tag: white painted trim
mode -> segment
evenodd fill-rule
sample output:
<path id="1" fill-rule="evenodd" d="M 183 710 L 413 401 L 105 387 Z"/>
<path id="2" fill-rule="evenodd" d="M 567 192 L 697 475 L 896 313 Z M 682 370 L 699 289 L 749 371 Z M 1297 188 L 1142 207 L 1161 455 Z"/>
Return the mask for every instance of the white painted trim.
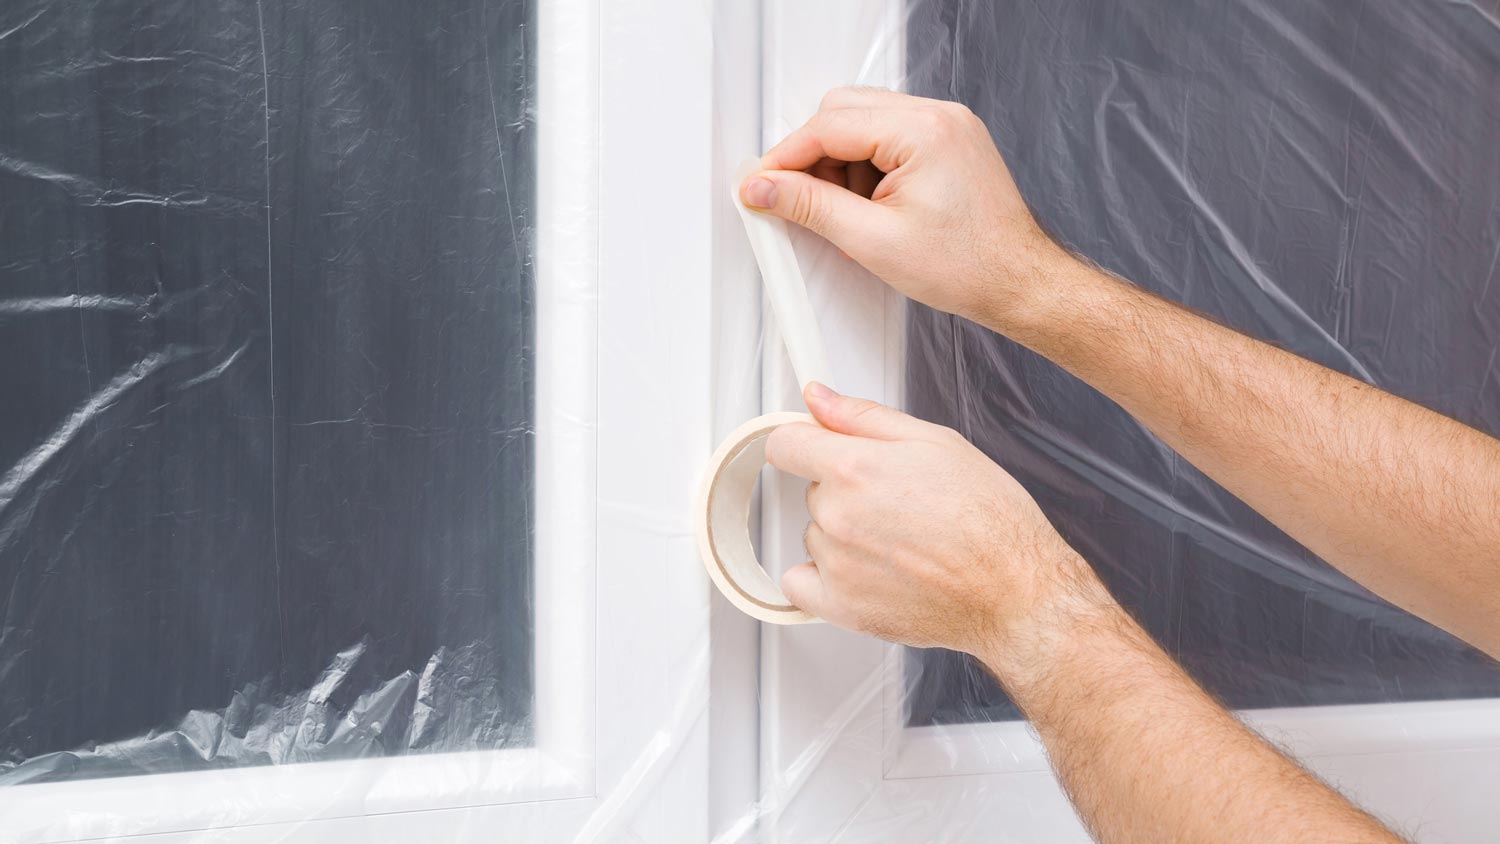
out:
<path id="1" fill-rule="evenodd" d="M 744 821 L 745 810 L 754 805 L 759 787 L 759 704 L 760 624 L 737 610 L 715 591 L 712 597 L 712 659 L 709 710 L 709 830 L 715 835 Z M 714 442 L 719 442 L 741 422 L 760 415 L 760 291 L 756 265 L 737 212 L 725 195 L 711 205 L 714 224 L 714 276 L 712 280 L 714 323 Z M 760 1 L 714 0 L 714 184 L 723 185 L 738 162 L 760 153 Z M 760 501 L 751 502 L 751 536 L 759 529 Z"/>
<path id="2" fill-rule="evenodd" d="M 1457 700 L 1246 710 L 1238 712 L 1243 721 L 1274 743 L 1300 758 L 1314 758 L 1500 748 L 1500 699 Z"/>
<path id="3" fill-rule="evenodd" d="M 1486 699 L 1328 706 L 1238 711 L 1241 720 L 1286 752 L 1300 759 L 1459 750 L 1500 749 L 1500 699 Z M 884 735 L 893 739 L 888 746 L 884 778 L 894 780 L 1049 771 L 1045 750 L 1029 723 L 1020 721 L 903 728 L 900 683 L 887 683 Z"/>
<path id="4" fill-rule="evenodd" d="M 591 794 L 595 751 L 596 517 L 595 505 L 598 473 L 597 400 L 599 340 L 598 285 L 599 178 L 598 13 L 592 0 L 558 0 L 537 4 L 537 102 L 536 419 L 537 429 L 535 598 L 536 650 L 535 740 L 539 752 L 561 759 L 579 780 L 590 781 L 589 788 L 566 796 Z"/>
<path id="5" fill-rule="evenodd" d="M 437 754 L 70 781 L 8 788 L 0 841 L 69 842 L 160 833 L 291 822 L 513 802 L 561 799 L 587 792 L 589 786 L 572 766 L 533 749 Z"/>
<path id="6" fill-rule="evenodd" d="M 753 254 L 725 185 L 738 162 L 761 153 L 761 62 L 760 1 L 714 0 L 714 182 L 720 192 L 713 205 L 714 441 L 718 442 L 742 422 L 761 413 L 761 293 Z M 746 815 L 758 797 L 759 756 L 759 623 L 736 609 L 715 591 L 712 598 L 710 732 L 710 829 L 715 837 L 740 825 L 754 824 Z M 752 511 L 752 536 L 758 532 L 759 501 Z"/>
<path id="7" fill-rule="evenodd" d="M 599 246 L 598 475 L 599 804 L 574 841 L 707 841 L 710 589 L 698 555 L 691 515 L 696 486 L 713 448 L 712 309 L 712 123 L 713 21 L 698 0 L 636 0 L 600 3 Z"/>

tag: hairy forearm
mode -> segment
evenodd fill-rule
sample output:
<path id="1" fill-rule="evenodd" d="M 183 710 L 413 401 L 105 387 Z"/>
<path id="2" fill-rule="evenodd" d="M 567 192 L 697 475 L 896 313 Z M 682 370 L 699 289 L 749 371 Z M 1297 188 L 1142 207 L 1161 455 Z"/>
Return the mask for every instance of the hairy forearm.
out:
<path id="1" fill-rule="evenodd" d="M 1006 316 L 985 321 L 1077 375 L 1119 403 L 1189 461 L 1320 556 L 1377 593 L 1495 655 L 1500 652 L 1500 520 L 1500 442 L 1448 418 L 1232 330 L 1070 259 L 1052 265 L 1044 292 Z"/>
<path id="2" fill-rule="evenodd" d="M 1144 844 L 1210 842 L 1217 844 L 1291 844 L 1295 842 L 1397 842 L 1396 836 L 1248 730 L 1194 684 L 1119 607 L 1110 605 L 1069 621 L 1056 635 L 1032 641 L 1029 659 L 1035 670 L 1018 669 L 1013 653 L 992 653 L 985 659 L 1038 729 L 1053 765 L 1084 820 L 1101 844 Z"/>

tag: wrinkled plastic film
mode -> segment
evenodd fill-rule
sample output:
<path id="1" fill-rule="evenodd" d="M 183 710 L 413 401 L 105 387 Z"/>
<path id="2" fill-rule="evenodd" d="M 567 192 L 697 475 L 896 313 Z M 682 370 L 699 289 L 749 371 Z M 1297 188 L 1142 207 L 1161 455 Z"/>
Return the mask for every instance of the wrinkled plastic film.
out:
<path id="1" fill-rule="evenodd" d="M 617 666 L 539 663 L 537 301 L 548 293 L 590 307 L 602 267 L 577 289 L 545 290 L 538 242 L 593 232 L 586 211 L 544 226 L 538 206 L 537 3 L 501 1 L 424 6 L 267 2 L 227 6 L 14 3 L 0 14 L 0 345 L 0 630 L 0 817 L 43 788 L 84 788 L 162 774 L 326 770 L 322 788 L 295 793 L 275 774 L 246 783 L 179 841 L 278 819 L 264 837 L 325 841 L 317 817 L 367 815 L 369 840 L 424 840 L 438 811 L 422 794 L 452 780 L 501 781 L 465 834 L 518 840 L 643 841 L 699 808 L 664 795 L 684 776 L 725 792 L 709 832 L 714 841 L 1086 841 L 1016 708 L 970 659 L 873 643 L 821 624 L 762 635 L 760 650 L 719 651 L 721 627 L 631 655 L 667 704 L 649 709 L 605 695 L 590 705 L 589 765 L 550 757 L 516 775 L 477 758 L 540 747 L 538 690 L 548 669 L 597 674 Z M 817 50 L 842 63 L 832 82 L 885 84 L 966 104 L 985 121 L 1040 222 L 1091 261 L 1244 331 L 1493 433 L 1500 431 L 1497 271 L 1500 26 L 1483 4 L 1453 2 L 1021 4 L 913 0 L 871 27 L 819 32 Z M 1500 698 L 1495 664 L 1337 574 L 1168 450 L 1109 401 L 1019 346 L 964 321 L 904 301 L 877 356 L 897 372 L 905 410 L 956 428 L 1020 480 L 1136 618 L 1212 692 L 1242 711 Z M 726 183 L 734 162 L 765 147 L 745 126 L 792 128 L 806 112 L 776 112 L 738 87 L 714 91 L 717 249 L 744 262 L 714 342 L 715 413 L 731 423 L 796 404 L 767 385 L 767 361 L 787 354 L 768 311 L 754 314 L 754 269 Z M 574 491 L 600 520 L 637 524 L 658 543 L 614 544 L 549 565 L 657 576 L 669 565 L 696 566 L 686 514 L 582 484 Z M 1457 758 L 1411 782 L 1389 775 L 1397 820 L 1455 841 L 1475 840 L 1471 815 L 1423 814 L 1481 780 Z M 838 325 L 847 288 L 872 281 L 813 237 L 791 233 L 823 328 Z M 778 50 L 768 21 L 713 27 L 714 49 Z M 607 589 L 596 594 L 600 639 L 648 640 Z M 616 450 L 649 446 L 605 436 L 579 414 L 576 441 Z M 701 739 L 707 730 L 748 734 L 749 761 Z M 707 686 L 708 675 L 749 661 L 752 683 Z M 378 774 L 388 760 L 426 760 L 421 777 Z M 729 694 L 745 698 L 735 721 L 710 717 Z M 639 351 L 622 342 L 591 357 L 628 362 Z M 762 499 L 761 522 L 802 515 Z M 666 383 L 642 406 L 665 407 L 679 395 Z M 736 16 L 705 5 L 695 27 Z M 112 835 L 151 825 L 127 811 Z M 1375 750 L 1358 764 L 1376 770 L 1392 756 Z M 639 132 L 652 132 L 652 108 L 639 107 Z M 654 273 L 666 254 L 636 258 Z"/>
<path id="2" fill-rule="evenodd" d="M 0 375 L 6 410 L 0 434 L 0 565 L 9 595 L 0 653 L 0 780 L 6 783 L 525 745 L 530 733 L 531 278 L 528 228 L 534 187 L 526 57 L 531 11 L 525 2 L 456 9 L 443 29 L 417 8 L 365 17 L 356 5 L 230 4 L 190 16 L 172 4 L 138 8 L 21 3 L 6 9 L 0 50 L 0 222 L 5 246 L 0 311 L 9 364 Z"/>

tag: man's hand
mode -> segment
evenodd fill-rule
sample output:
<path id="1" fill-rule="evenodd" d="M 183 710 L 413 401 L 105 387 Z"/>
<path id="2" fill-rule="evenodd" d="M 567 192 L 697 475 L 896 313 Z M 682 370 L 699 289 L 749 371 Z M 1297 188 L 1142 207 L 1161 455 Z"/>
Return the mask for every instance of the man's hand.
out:
<path id="1" fill-rule="evenodd" d="M 834 624 L 911 646 L 949 648 L 996 659 L 1003 682 L 1014 685 L 1028 681 L 1045 643 L 1074 628 L 1080 617 L 1115 605 L 1086 563 L 1063 541 L 1025 490 L 1009 475 L 955 431 L 917 419 L 871 401 L 840 396 L 818 383 L 805 391 L 806 404 L 823 427 L 798 423 L 777 428 L 766 444 L 767 459 L 777 468 L 811 480 L 807 500 L 811 521 L 804 540 L 812 561 L 787 571 L 781 583 L 791 602 Z"/>
<path id="2" fill-rule="evenodd" d="M 1033 721 L 1082 816 L 1101 842 L 1213 841 L 1234 844 L 1329 841 L 1393 844 L 1393 835 L 1261 741 L 1199 689 L 1115 603 L 1087 565 L 1066 545 L 1021 485 L 955 432 L 869 401 L 844 397 L 813 383 L 803 396 L 820 425 L 790 424 L 773 431 L 765 451 L 772 466 L 809 479 L 807 548 L 813 560 L 788 571 L 781 582 L 790 601 L 836 625 L 910 645 L 960 650 L 979 656 Z"/>
<path id="3" fill-rule="evenodd" d="M 882 89 L 844 89 L 829 92 L 816 115 L 762 157 L 764 171 L 748 178 L 741 186 L 742 201 L 810 229 L 838 245 L 847 255 L 908 296 L 940 310 L 983 322 L 1021 308 L 1046 268 L 1070 258 L 1038 227 L 983 123 L 963 105 L 902 95 Z"/>
<path id="4" fill-rule="evenodd" d="M 1500 658 L 1500 442 L 1469 427 L 1209 321 L 1095 269 L 1051 242 L 1036 225 L 983 124 L 963 107 L 869 88 L 831 91 L 818 114 L 764 156 L 766 169 L 741 186 L 744 201 L 821 233 L 854 259 L 908 296 L 1010 336 L 1109 396 L 1189 461 L 1315 553 L 1383 597 Z"/>
<path id="5" fill-rule="evenodd" d="M 1198 688 L 1114 602 L 1089 568 L 1061 539 L 1020 484 L 955 432 L 866 400 L 846 398 L 814 383 L 803 396 L 820 425 L 790 424 L 773 431 L 765 452 L 772 466 L 809 479 L 807 548 L 813 560 L 788 571 L 781 582 L 790 601 L 834 624 L 910 645 L 961 650 L 978 656 L 1031 718 L 1082 816 L 1100 842 L 1214 841 L 1229 844 L 1338 841 L 1395 844 L 1395 836 L 1260 740 Z"/>
<path id="6" fill-rule="evenodd" d="M 1477 431 L 1213 323 L 1095 269 L 1053 244 L 1035 224 L 982 123 L 960 107 L 869 89 L 830 93 L 816 117 L 764 156 L 765 170 L 741 185 L 743 201 L 814 230 L 908 296 L 1007 334 L 1107 394 L 1193 463 L 1320 555 L 1384 596 L 1500 655 L 1500 444 Z M 1393 842 L 1391 833 L 1257 738 L 1199 689 L 1111 599 L 1012 479 L 952 433 L 878 406 L 809 392 L 806 401 L 824 427 L 783 427 L 767 445 L 770 462 L 817 482 L 809 497 L 811 566 L 791 570 L 783 583 L 791 600 L 833 622 L 909 644 L 946 646 L 978 655 L 1031 718 L 1081 815 L 1102 842 Z"/>

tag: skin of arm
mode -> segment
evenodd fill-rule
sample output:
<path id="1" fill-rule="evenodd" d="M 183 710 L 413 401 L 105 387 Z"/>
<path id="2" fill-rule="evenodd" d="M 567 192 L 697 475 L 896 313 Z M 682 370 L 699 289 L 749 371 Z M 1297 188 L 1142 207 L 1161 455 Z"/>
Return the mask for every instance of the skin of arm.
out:
<path id="1" fill-rule="evenodd" d="M 963 107 L 870 89 L 832 91 L 815 118 L 765 155 L 763 170 L 740 188 L 745 203 L 810 228 L 899 290 L 931 306 L 975 320 L 1044 354 L 1110 396 L 1211 476 L 1328 560 L 1380 594 L 1496 654 L 1500 589 L 1500 445 L 1475 430 L 1231 331 L 1094 269 L 1058 246 L 1036 225 L 983 125 Z M 822 426 L 785 426 L 767 444 L 771 463 L 810 479 L 808 549 L 813 562 L 789 571 L 782 584 L 792 601 L 836 624 L 907 644 L 946 647 L 978 655 L 1032 719 L 1081 815 L 1101 841 L 1395 841 L 1393 835 L 1250 732 L 1196 686 L 1131 620 L 1009 476 L 955 434 L 891 410 L 812 388 L 805 398 Z"/>
<path id="2" fill-rule="evenodd" d="M 1123 611 L 1117 608 L 1077 620 L 1066 636 L 1055 639 L 1038 664 L 1046 667 L 1029 677 L 1012 673 L 1008 688 L 1046 741 L 1049 757 L 1075 805 L 1097 839 L 1102 842 L 1385 842 L 1398 840 L 1391 832 L 1253 734 L 1188 678 Z M 1005 670 L 1003 654 L 992 654 L 984 659 L 1002 677 Z"/>
<path id="3" fill-rule="evenodd" d="M 1302 544 L 1375 593 L 1500 658 L 1500 441 L 1444 416 L 1212 322 L 1068 257 L 1057 264 L 1047 283 L 1055 293 L 987 319 L 987 323 L 1046 356 L 1111 397 L 1181 455 Z"/>

